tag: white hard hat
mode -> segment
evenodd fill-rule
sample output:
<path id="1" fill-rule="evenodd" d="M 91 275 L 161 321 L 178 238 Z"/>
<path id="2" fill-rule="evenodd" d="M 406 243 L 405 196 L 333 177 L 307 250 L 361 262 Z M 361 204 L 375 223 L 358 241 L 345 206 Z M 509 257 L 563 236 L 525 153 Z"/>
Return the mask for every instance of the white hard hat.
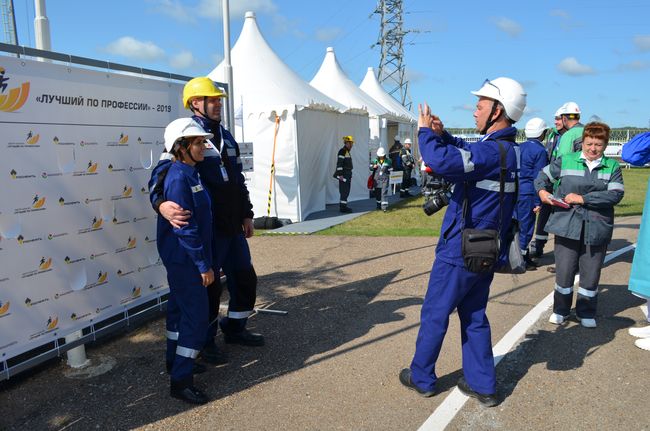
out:
<path id="1" fill-rule="evenodd" d="M 202 136 L 208 138 L 208 139 L 213 137 L 213 133 L 207 133 L 196 121 L 191 118 L 180 118 L 169 123 L 165 129 L 164 136 L 165 146 L 166 152 L 171 152 L 177 140 L 184 137 L 193 137 Z"/>
<path id="2" fill-rule="evenodd" d="M 399 135 L 395 135 L 394 140 L 396 141 L 400 141 L 400 137 Z"/>
<path id="3" fill-rule="evenodd" d="M 410 138 L 406 138 L 404 141 L 405 146 L 407 144 L 412 144 L 412 142 Z"/>
<path id="4" fill-rule="evenodd" d="M 554 117 L 558 117 L 565 113 L 564 112 L 565 105 L 563 103 L 563 105 L 559 107 L 556 111 L 554 115 Z"/>
<path id="5" fill-rule="evenodd" d="M 381 148 L 378 148 L 376 153 L 378 157 L 385 157 L 386 153 L 386 151 L 383 147 L 379 147 Z"/>
<path id="6" fill-rule="evenodd" d="M 540 118 L 536 117 L 531 119 L 526 123 L 525 128 L 525 134 L 527 138 L 535 138 L 540 137 L 547 128 L 546 122 Z"/>
<path id="7" fill-rule="evenodd" d="M 526 94 L 524 89 L 521 84 L 510 78 L 504 77 L 500 77 L 493 80 L 485 80 L 482 87 L 477 91 L 470 92 L 478 97 L 485 97 L 499 101 L 504 106 L 507 116 L 515 122 L 519 120 L 523 114 L 526 104 Z"/>
<path id="8" fill-rule="evenodd" d="M 571 114 L 580 115 L 580 109 L 576 102 L 566 102 L 563 106 L 563 110 L 562 115 L 569 115 Z"/>

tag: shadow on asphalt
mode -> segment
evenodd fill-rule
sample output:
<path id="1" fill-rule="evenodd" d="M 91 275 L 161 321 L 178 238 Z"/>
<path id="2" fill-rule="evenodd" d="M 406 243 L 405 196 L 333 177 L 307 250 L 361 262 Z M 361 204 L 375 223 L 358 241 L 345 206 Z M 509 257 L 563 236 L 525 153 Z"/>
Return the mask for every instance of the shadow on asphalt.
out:
<path id="1" fill-rule="evenodd" d="M 315 268 L 310 272 L 284 272 L 259 277 L 260 297 L 270 308 L 289 311 L 287 316 L 257 315 L 248 322 L 250 330 L 264 333 L 267 343 L 266 347 L 244 347 L 224 344 L 220 334 L 217 341 L 229 355 L 231 363 L 218 367 L 208 366 L 208 372 L 195 377 L 195 385 L 205 389 L 211 399 L 220 399 L 281 376 L 377 341 L 353 342 L 377 325 L 405 319 L 401 308 L 421 304 L 421 298 L 405 297 L 377 300 L 378 296 L 386 286 L 394 282 L 400 271 L 382 273 L 351 283 L 337 284 L 344 278 L 335 268 Z M 115 367 L 105 374 L 85 379 L 66 378 L 67 368 L 63 364 L 41 367 L 26 378 L 17 377 L 5 382 L 0 393 L 0 429 L 133 429 L 189 410 L 194 407 L 169 397 L 168 375 L 164 371 L 164 316 L 134 331 L 88 348 L 88 356 L 96 361 L 107 355 L 117 360 Z M 445 376 L 442 381 L 450 380 L 448 387 L 454 386 L 457 377 Z M 291 291 L 300 286 L 300 295 Z M 397 332 L 404 332 L 411 328 L 400 328 Z"/>
<path id="2" fill-rule="evenodd" d="M 630 294 L 626 285 L 601 285 L 598 298 L 597 328 L 593 329 L 584 328 L 578 323 L 572 310 L 571 322 L 558 326 L 547 323 L 535 333 L 527 335 L 526 339 L 513 351 L 508 354 L 497 366 L 497 384 L 500 402 L 509 397 L 522 379 L 527 375 L 531 367 L 537 364 L 545 364 L 548 370 L 559 371 L 570 371 L 582 367 L 586 358 L 613 340 L 617 331 L 633 326 L 636 322 L 631 319 L 617 316 L 621 311 L 641 305 L 644 301 Z"/>

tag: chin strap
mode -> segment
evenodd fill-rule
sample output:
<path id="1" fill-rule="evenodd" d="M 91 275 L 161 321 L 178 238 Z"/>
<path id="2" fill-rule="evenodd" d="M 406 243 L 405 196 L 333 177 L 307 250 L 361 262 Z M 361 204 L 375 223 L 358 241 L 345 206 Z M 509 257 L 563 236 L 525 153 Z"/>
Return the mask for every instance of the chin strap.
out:
<path id="1" fill-rule="evenodd" d="M 484 135 L 485 135 L 490 128 L 496 121 L 499 118 L 493 119 L 492 118 L 495 112 L 499 102 L 495 100 L 493 103 L 488 119 L 485 126 L 481 131 L 480 129 L 479 134 Z"/>

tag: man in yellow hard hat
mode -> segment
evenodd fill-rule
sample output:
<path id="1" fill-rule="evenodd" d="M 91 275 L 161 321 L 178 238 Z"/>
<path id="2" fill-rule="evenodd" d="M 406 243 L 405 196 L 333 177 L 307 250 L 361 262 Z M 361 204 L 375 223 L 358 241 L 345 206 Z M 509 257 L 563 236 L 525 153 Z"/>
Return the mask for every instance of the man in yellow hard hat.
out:
<path id="1" fill-rule="evenodd" d="M 349 135 L 343 137 L 343 147 L 338 151 L 336 169 L 333 177 L 339 180 L 340 206 L 340 212 L 345 213 L 351 213 L 352 209 L 347 204 L 347 200 L 350 193 L 353 164 L 350 152 L 354 143 L 354 137 Z"/>
<path id="2" fill-rule="evenodd" d="M 211 196 L 214 239 L 214 271 L 222 269 L 226 275 L 230 299 L 228 313 L 218 324 L 221 328 L 226 342 L 250 346 L 260 346 L 265 343 L 262 335 L 250 332 L 246 328 L 247 318 L 252 314 L 256 298 L 257 278 L 246 239 L 254 234 L 252 208 L 242 169 L 239 147 L 232 134 L 221 125 L 223 100 L 226 95 L 209 77 L 197 77 L 187 82 L 183 91 L 183 105 L 193 113 L 192 118 L 207 132 L 215 136 L 206 143 L 205 159 L 196 165 L 201 178 Z M 167 167 L 169 156 L 163 152 L 161 160 L 154 170 L 149 184 L 151 192 L 150 198 L 154 208 L 174 226 L 180 228 L 186 225 L 188 214 L 178 203 L 166 201 L 156 186 Z M 208 287 L 208 291 L 211 323 L 206 346 L 200 355 L 211 363 L 223 363 L 226 359 L 213 342 L 217 329 L 217 321 L 222 284 L 218 280 Z"/>

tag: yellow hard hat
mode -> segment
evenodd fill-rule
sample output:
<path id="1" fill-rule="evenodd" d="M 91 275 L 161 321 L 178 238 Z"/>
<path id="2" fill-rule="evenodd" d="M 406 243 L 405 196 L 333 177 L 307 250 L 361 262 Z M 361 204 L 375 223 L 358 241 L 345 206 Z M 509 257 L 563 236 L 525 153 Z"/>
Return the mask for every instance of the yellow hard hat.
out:
<path id="1" fill-rule="evenodd" d="M 353 136 L 347 135 L 349 136 L 344 136 L 343 138 L 343 142 L 349 142 L 354 143 L 354 139 Z"/>
<path id="2" fill-rule="evenodd" d="M 198 97 L 227 97 L 226 93 L 216 86 L 214 82 L 208 77 L 196 77 L 186 83 L 183 90 L 183 103 L 185 108 L 189 110 L 189 102 L 191 98 Z"/>

